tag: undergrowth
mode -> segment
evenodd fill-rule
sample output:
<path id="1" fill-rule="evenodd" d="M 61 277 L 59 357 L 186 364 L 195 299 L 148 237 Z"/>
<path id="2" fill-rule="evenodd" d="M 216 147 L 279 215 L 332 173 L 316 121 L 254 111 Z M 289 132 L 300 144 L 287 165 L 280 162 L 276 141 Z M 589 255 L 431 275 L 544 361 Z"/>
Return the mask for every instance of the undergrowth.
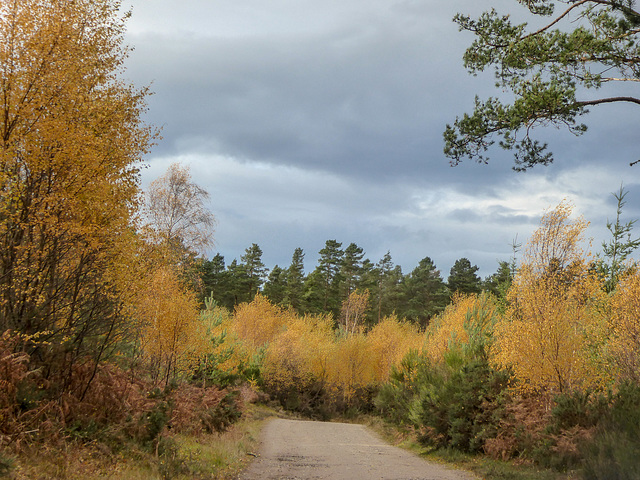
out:
<path id="1" fill-rule="evenodd" d="M 113 364 L 76 363 L 69 376 L 70 381 L 63 391 L 59 389 L 55 378 L 47 378 L 39 369 L 29 370 L 30 356 L 15 351 L 16 340 L 5 333 L 0 339 L 0 455 L 0 476 L 11 480 L 42 479 L 88 479 L 104 475 L 116 479 L 147 479 L 196 478 L 215 478 L 230 465 L 236 464 L 243 453 L 232 455 L 222 449 L 217 454 L 213 446 L 230 442 L 240 453 L 251 444 L 251 436 L 235 424 L 248 412 L 256 410 L 251 403 L 259 397 L 248 385 L 226 387 L 195 385 L 186 381 L 155 388 L 146 378 L 143 371 L 126 371 Z M 200 443 L 207 446 L 198 451 L 193 445 Z"/>
<path id="2" fill-rule="evenodd" d="M 400 426 L 388 422 L 377 416 L 362 418 L 362 422 L 379 434 L 383 439 L 391 444 L 408 450 L 428 461 L 445 465 L 470 472 L 485 480 L 572 480 L 577 478 L 574 473 L 561 473 L 551 469 L 537 466 L 532 463 L 519 460 L 513 460 L 505 461 L 493 458 L 480 454 L 472 454 L 449 448 L 442 448 L 426 447 L 419 439 L 419 435 L 413 428 Z"/>
<path id="3" fill-rule="evenodd" d="M 202 431 L 194 433 L 163 433 L 153 449 L 131 441 L 121 444 L 115 453 L 108 445 L 93 441 L 88 443 L 73 439 L 56 447 L 24 448 L 16 458 L 12 470 L 2 478 L 14 480 L 47 480 L 51 479 L 70 480 L 95 480 L 107 478 L 114 480 L 181 480 L 228 479 L 235 478 L 248 461 L 253 458 L 260 430 L 264 421 L 276 413 L 266 407 L 252 404 L 247 407 L 242 418 L 224 431 L 207 433 Z"/>

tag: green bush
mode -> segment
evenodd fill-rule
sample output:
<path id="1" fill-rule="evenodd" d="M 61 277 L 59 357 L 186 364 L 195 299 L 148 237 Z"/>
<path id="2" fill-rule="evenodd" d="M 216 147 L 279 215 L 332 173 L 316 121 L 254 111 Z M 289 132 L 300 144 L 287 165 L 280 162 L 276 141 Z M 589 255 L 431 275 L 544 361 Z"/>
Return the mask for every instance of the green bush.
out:
<path id="1" fill-rule="evenodd" d="M 554 406 L 552 409 L 552 419 L 549 428 L 549 433 L 556 433 L 576 427 L 589 428 L 596 426 L 607 410 L 609 401 L 606 395 L 596 394 L 590 391 L 583 392 L 579 391 L 556 396 L 554 400 Z"/>
<path id="2" fill-rule="evenodd" d="M 526 452 L 527 456 L 541 466 L 559 471 L 565 471 L 578 468 L 583 460 L 581 448 L 590 438 L 595 428 L 609 407 L 609 396 L 588 391 L 574 391 L 558 395 L 553 400 L 553 406 L 544 428 L 540 431 L 537 439 L 530 443 L 530 447 Z"/>
<path id="3" fill-rule="evenodd" d="M 493 368 L 489 365 L 487 352 L 493 342 L 492 332 L 497 319 L 495 311 L 491 306 L 492 296 L 482 295 L 479 299 L 480 303 L 466 313 L 463 326 L 469 340 L 461 342 L 453 335 L 449 341 L 449 346 L 441 361 L 433 362 L 427 356 L 413 352 L 406 356 L 397 369 L 393 369 L 388 383 L 382 386 L 375 402 L 380 412 L 396 423 L 412 425 L 421 434 L 421 442 L 440 448 L 451 448 L 465 452 L 479 452 L 483 450 L 486 440 L 495 437 L 504 414 L 504 408 L 510 374 Z"/>
<path id="4" fill-rule="evenodd" d="M 410 351 L 402 360 L 398 366 L 393 366 L 388 381 L 381 386 L 373 402 L 379 413 L 396 424 L 403 425 L 409 425 L 413 423 L 410 413 L 411 407 L 416 400 L 418 390 L 425 390 L 430 385 L 442 384 L 443 380 L 435 365 L 432 365 L 428 358 L 415 351 Z"/>
<path id="5" fill-rule="evenodd" d="M 610 407 L 599 422 L 592 440 L 584 444 L 582 450 L 584 459 L 582 476 L 584 480 L 628 480 L 637 479 L 640 471 L 640 407 L 640 385 L 629 383 L 620 385 L 618 392 L 611 396 Z"/>
<path id="6" fill-rule="evenodd" d="M 174 439 L 170 437 L 162 436 L 158 438 L 156 450 L 158 465 L 158 471 L 162 480 L 170 480 L 190 472 L 187 466 L 179 451 L 178 445 Z"/>
<path id="7" fill-rule="evenodd" d="M 216 406 L 208 409 L 202 412 L 200 417 L 205 429 L 208 433 L 217 432 L 221 432 L 225 430 L 232 424 L 239 420 L 242 414 L 238 401 L 239 391 L 235 390 L 227 393 Z"/>
<path id="8" fill-rule="evenodd" d="M 141 440 L 148 442 L 155 442 L 163 431 L 169 420 L 170 416 L 170 408 L 169 404 L 163 401 L 160 401 L 144 416 L 145 438 Z"/>
<path id="9" fill-rule="evenodd" d="M 413 352 L 406 356 L 398 368 L 393 369 L 388 383 L 382 386 L 375 402 L 379 412 L 397 424 L 411 425 L 421 432 L 420 440 L 425 444 L 440 448 L 452 448 L 466 452 L 481 452 L 486 439 L 495 436 L 504 411 L 504 402 L 509 377 L 508 373 L 491 368 L 484 357 L 468 360 L 461 350 L 453 349 L 445 355 L 444 363 L 433 364 L 426 357 Z"/>
<path id="10" fill-rule="evenodd" d="M 485 360 L 479 359 L 467 364 L 444 380 L 421 387 L 417 401 L 412 406 L 412 416 L 416 425 L 424 431 L 422 438 L 423 443 L 439 447 L 453 448 L 461 451 L 473 453 L 482 451 L 485 441 L 496 435 L 503 412 L 504 398 L 509 377 L 507 373 L 492 369 Z"/>

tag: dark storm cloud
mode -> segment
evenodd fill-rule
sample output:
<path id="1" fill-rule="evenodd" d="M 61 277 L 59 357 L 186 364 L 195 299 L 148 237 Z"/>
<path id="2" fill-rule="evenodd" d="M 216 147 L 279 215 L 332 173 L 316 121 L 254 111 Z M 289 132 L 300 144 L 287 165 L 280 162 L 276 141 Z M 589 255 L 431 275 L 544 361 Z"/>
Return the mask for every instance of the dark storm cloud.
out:
<path id="1" fill-rule="evenodd" d="M 458 60 L 464 47 L 453 48 L 449 38 L 457 31 L 448 17 L 434 18 L 422 2 L 400 2 L 382 18 L 370 19 L 369 23 L 344 25 L 306 34 L 258 35 L 235 38 L 211 36 L 150 33 L 131 35 L 131 41 L 135 46 L 130 69 L 132 75 L 146 82 L 153 81 L 152 89 L 158 93 L 150 102 L 152 122 L 163 126 L 164 139 L 157 151 L 161 154 L 189 151 L 222 153 L 245 159 L 318 168 L 350 174 L 377 176 L 448 176 L 447 161 L 443 156 L 441 135 L 445 124 L 464 108 L 463 92 L 471 92 L 473 81 L 466 76 Z"/>
<path id="2" fill-rule="evenodd" d="M 421 258 L 429 255 L 445 275 L 455 260 L 464 256 L 480 266 L 483 276 L 495 271 L 498 259 L 509 259 L 514 236 L 525 242 L 544 210 L 567 197 L 594 226 L 592 236 L 604 238 L 606 219 L 616 214 L 610 195 L 623 182 L 630 188 L 628 214 L 637 213 L 640 168 L 630 170 L 627 163 L 638 158 L 637 108 L 597 108 L 585 119 L 591 128 L 581 139 L 551 128 L 536 133 L 556 153 L 556 165 L 523 174 L 511 172 L 512 155 L 494 148 L 489 166 L 469 162 L 452 169 L 443 154 L 442 130 L 458 116 L 471 110 L 476 93 L 482 98 L 498 94 L 491 71 L 473 78 L 463 69 L 461 55 L 474 38 L 458 31 L 451 19 L 458 10 L 475 15 L 493 6 L 503 12 L 519 8 L 513 0 L 494 0 L 491 4 L 466 0 L 356 0 L 350 1 L 273 0 L 268 3 L 251 0 L 185 0 L 180 6 L 165 0 L 135 0 L 128 42 L 136 48 L 128 63 L 128 76 L 138 84 L 151 84 L 149 122 L 163 127 L 163 139 L 152 153 L 144 182 L 162 173 L 172 161 L 191 165 L 195 179 L 212 194 L 211 206 L 218 219 L 217 248 L 230 262 L 254 242 L 262 247 L 266 265 L 287 265 L 296 246 L 307 251 L 307 266 L 312 266 L 326 239 L 361 245 L 374 262 L 390 249 L 395 262 L 410 272 Z"/>

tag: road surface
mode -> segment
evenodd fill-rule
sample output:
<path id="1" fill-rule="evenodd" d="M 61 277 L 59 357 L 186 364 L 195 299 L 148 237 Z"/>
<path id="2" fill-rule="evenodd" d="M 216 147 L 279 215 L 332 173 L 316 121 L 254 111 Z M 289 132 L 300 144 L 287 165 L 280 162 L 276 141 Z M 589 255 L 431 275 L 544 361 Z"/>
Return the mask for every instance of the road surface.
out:
<path id="1" fill-rule="evenodd" d="M 267 424 L 262 434 L 260 454 L 238 478 L 242 480 L 307 480 L 311 479 L 356 480 L 360 479 L 371 480 L 474 480 L 478 478 L 466 472 L 454 470 L 435 464 L 430 463 L 402 449 L 388 445 L 362 425 L 278 419 L 274 419 Z"/>

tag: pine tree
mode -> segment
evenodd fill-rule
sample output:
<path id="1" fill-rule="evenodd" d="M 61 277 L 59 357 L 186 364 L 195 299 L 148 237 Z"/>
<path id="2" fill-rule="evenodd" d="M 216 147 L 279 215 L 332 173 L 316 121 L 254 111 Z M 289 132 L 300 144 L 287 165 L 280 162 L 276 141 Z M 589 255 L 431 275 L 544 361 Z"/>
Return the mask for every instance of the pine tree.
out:
<path id="1" fill-rule="evenodd" d="M 395 268 L 391 255 L 388 250 L 381 260 L 376 264 L 375 271 L 377 277 L 376 280 L 375 292 L 376 314 L 377 322 L 380 322 L 384 316 L 391 314 L 395 309 L 397 301 L 394 301 L 394 297 L 397 297 L 398 287 L 402 278 L 402 274 L 399 266 Z"/>
<path id="2" fill-rule="evenodd" d="M 247 289 L 248 279 L 247 272 L 244 265 L 238 263 L 238 262 L 235 258 L 227 268 L 228 282 L 228 289 L 229 303 L 224 305 L 231 309 L 241 303 L 250 301 L 247 295 Z"/>
<path id="3" fill-rule="evenodd" d="M 262 261 L 262 251 L 258 245 L 253 242 L 252 246 L 246 249 L 244 254 L 241 258 L 241 265 L 245 273 L 245 289 L 246 301 L 251 301 L 256 294 L 258 293 L 266 275 L 266 268 Z"/>
<path id="4" fill-rule="evenodd" d="M 429 257 L 425 257 L 412 272 L 403 279 L 402 285 L 403 307 L 402 313 L 406 318 L 425 327 L 428 323 L 430 318 L 444 309 L 448 302 L 449 293 L 439 271 L 433 262 Z"/>
<path id="5" fill-rule="evenodd" d="M 341 262 L 345 252 L 341 249 L 342 244 L 334 240 L 327 240 L 324 248 L 319 251 L 320 257 L 318 266 L 316 269 L 321 282 L 319 286 L 321 288 L 322 308 L 323 312 L 332 313 L 336 319 L 340 309 L 339 286 L 341 278 L 340 273 Z"/>
<path id="6" fill-rule="evenodd" d="M 353 243 L 351 243 L 344 251 L 340 267 L 341 283 L 341 297 L 344 301 L 357 288 L 363 272 L 363 266 L 364 252 L 362 248 Z"/>
<path id="7" fill-rule="evenodd" d="M 302 248 L 296 248 L 292 256 L 291 264 L 286 271 L 285 280 L 286 282 L 283 303 L 290 306 L 300 313 L 303 309 L 304 285 L 305 278 L 304 271 L 304 253 Z"/>
<path id="8" fill-rule="evenodd" d="M 513 270 L 510 262 L 504 261 L 500 261 L 497 271 L 485 278 L 485 279 L 482 283 L 483 290 L 490 292 L 498 298 L 504 300 L 507 292 L 513 280 Z"/>
<path id="9" fill-rule="evenodd" d="M 485 12 L 476 20 L 460 13 L 453 18 L 461 29 L 472 33 L 477 37 L 464 54 L 464 65 L 473 76 L 487 69 L 494 70 L 497 88 L 511 93 L 512 103 L 503 103 L 502 98 L 490 97 L 485 102 L 476 97 L 474 111 L 457 118 L 444 132 L 445 153 L 454 165 L 466 158 L 488 163 L 487 151 L 496 141 L 501 148 L 514 152 L 516 170 L 524 170 L 537 165 L 547 165 L 553 161 L 553 154 L 547 151 L 547 144 L 531 137 L 537 128 L 553 125 L 579 135 L 586 131 L 586 125 L 577 122 L 592 107 L 602 105 L 640 105 L 640 97 L 620 94 L 621 82 L 637 82 L 640 78 L 640 28 L 640 12 L 635 7 L 635 0 L 517 0 L 530 11 L 533 22 L 515 24 L 512 16 L 499 14 L 495 9 Z M 529 25 L 538 23 L 532 30 Z"/>
<path id="10" fill-rule="evenodd" d="M 611 234 L 612 238 L 607 242 L 602 242 L 603 254 L 605 258 L 598 261 L 596 267 L 599 273 L 605 280 L 604 285 L 605 291 L 612 292 L 615 288 L 621 275 L 629 268 L 625 263 L 629 257 L 640 245 L 640 238 L 632 238 L 632 231 L 636 220 L 632 220 L 624 224 L 621 223 L 622 209 L 626 203 L 625 198 L 628 192 L 621 186 L 619 192 L 613 194 L 617 201 L 616 219 L 615 223 L 607 221 L 607 227 Z"/>
<path id="11" fill-rule="evenodd" d="M 472 266 L 470 261 L 466 258 L 461 258 L 456 261 L 450 271 L 450 274 L 447 281 L 448 287 L 451 294 L 458 292 L 464 294 L 471 294 L 480 293 L 481 289 L 481 280 L 476 273 L 480 268 L 475 265 Z"/>
<path id="12" fill-rule="evenodd" d="M 263 288 L 263 294 L 268 298 L 271 303 L 278 305 L 282 305 L 285 299 L 286 287 L 286 271 L 276 265 L 269 274 Z"/>
<path id="13" fill-rule="evenodd" d="M 226 308 L 232 310 L 236 303 L 236 299 L 233 290 L 233 283 L 235 279 L 230 275 L 234 268 L 226 269 L 224 257 L 219 253 L 210 260 L 205 261 L 203 265 L 202 279 L 204 295 L 208 298 L 212 298 L 217 304 Z"/>

